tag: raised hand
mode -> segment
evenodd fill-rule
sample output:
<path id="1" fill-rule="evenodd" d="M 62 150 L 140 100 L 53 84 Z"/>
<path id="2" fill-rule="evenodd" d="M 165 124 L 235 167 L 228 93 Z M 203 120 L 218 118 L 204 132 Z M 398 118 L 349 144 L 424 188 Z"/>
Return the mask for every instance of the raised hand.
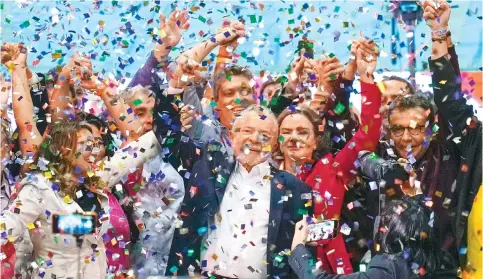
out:
<path id="1" fill-rule="evenodd" d="M 65 80 L 63 79 L 60 81 L 70 82 L 72 79 L 77 78 L 83 80 L 89 79 L 92 74 L 92 65 L 91 61 L 87 56 L 83 56 L 76 52 L 71 58 L 67 64 L 62 68 L 61 76 L 64 76 Z"/>
<path id="2" fill-rule="evenodd" d="M 375 70 L 377 63 L 377 58 L 379 54 L 379 50 L 376 44 L 372 41 L 367 41 L 369 42 L 364 42 L 360 44 L 357 50 L 357 58 L 356 56 L 357 64 L 357 70 L 363 82 L 373 83 L 373 74 Z"/>
<path id="3" fill-rule="evenodd" d="M 344 72 L 344 65 L 340 62 L 338 58 L 334 56 L 330 58 L 313 60 L 313 65 L 318 77 L 318 85 L 323 87 L 325 91 L 326 90 L 334 86 L 334 81 L 338 78 L 340 74 Z"/>
<path id="4" fill-rule="evenodd" d="M 181 39 L 183 32 L 188 29 L 190 25 L 189 18 L 187 11 L 180 11 L 179 9 L 175 9 L 170 15 L 167 21 L 163 14 L 160 15 L 160 25 L 158 34 L 163 44 L 157 44 L 156 49 L 165 49 L 168 47 L 172 47 L 177 45 Z"/>
<path id="5" fill-rule="evenodd" d="M 445 1 L 439 0 L 434 1 L 430 1 L 426 0 L 423 4 L 424 11 L 423 16 L 427 24 L 433 31 L 447 29 L 451 12 L 449 4 Z"/>
<path id="6" fill-rule="evenodd" d="M 224 19 L 222 24 L 222 28 L 218 30 L 217 34 L 215 35 L 216 43 L 220 45 L 223 45 L 232 44 L 236 47 L 238 43 L 236 40 L 239 38 L 246 37 L 245 26 L 242 22 L 235 21 L 231 21 L 231 23 L 228 19 Z"/>
<path id="7" fill-rule="evenodd" d="M 26 67 L 27 55 L 27 49 L 22 44 L 10 43 L 4 43 L 1 47 L 1 52 L 2 62 L 5 66 L 11 70 L 16 66 L 18 65 L 24 67 Z"/>
<path id="8" fill-rule="evenodd" d="M 200 69 L 200 64 L 193 60 L 194 59 L 186 58 L 179 62 L 178 61 L 177 67 L 175 71 L 170 78 L 169 85 L 174 88 L 183 88 L 190 82 L 194 82 L 199 81 L 201 77 Z"/>
<path id="9" fill-rule="evenodd" d="M 314 74 L 315 72 L 311 63 L 309 59 L 304 56 L 302 51 L 301 56 L 294 60 L 291 66 L 291 68 L 288 74 L 288 80 L 286 86 L 286 90 L 288 90 L 288 93 L 291 93 L 293 98 L 295 98 L 299 95 L 297 94 L 296 89 L 299 83 L 303 81 L 304 75 L 309 74 Z"/>

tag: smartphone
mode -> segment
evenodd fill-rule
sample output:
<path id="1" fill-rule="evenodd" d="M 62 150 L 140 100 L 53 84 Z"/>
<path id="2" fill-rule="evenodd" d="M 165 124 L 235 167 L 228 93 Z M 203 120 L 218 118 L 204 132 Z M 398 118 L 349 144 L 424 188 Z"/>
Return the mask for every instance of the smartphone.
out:
<path id="1" fill-rule="evenodd" d="M 97 218 L 97 214 L 92 212 L 88 212 L 86 213 L 60 214 L 53 214 L 53 233 L 61 234 L 78 235 L 94 234 L 96 230 Z"/>
<path id="2" fill-rule="evenodd" d="M 311 242 L 321 240 L 331 239 L 336 237 L 337 235 L 339 221 L 336 219 L 332 219 L 328 220 L 324 220 L 320 222 L 311 224 L 308 225 L 308 233 L 307 242 Z"/>
<path id="3" fill-rule="evenodd" d="M 308 40 L 301 40 L 298 42 L 298 46 L 297 48 L 300 56 L 302 52 L 300 51 L 303 49 L 305 49 L 305 51 L 307 58 L 313 59 L 314 57 L 314 43 Z"/>

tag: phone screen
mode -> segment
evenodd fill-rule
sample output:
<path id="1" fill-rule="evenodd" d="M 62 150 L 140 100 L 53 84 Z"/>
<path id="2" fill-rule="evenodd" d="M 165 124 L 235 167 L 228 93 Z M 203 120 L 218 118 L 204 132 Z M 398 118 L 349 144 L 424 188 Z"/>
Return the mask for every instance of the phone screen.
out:
<path id="1" fill-rule="evenodd" d="M 308 235 L 307 240 L 308 242 L 322 240 L 330 239 L 335 238 L 337 234 L 338 224 L 338 220 L 326 220 L 318 223 L 308 225 Z"/>
<path id="2" fill-rule="evenodd" d="M 79 235 L 92 234 L 95 232 L 97 220 L 97 217 L 95 213 L 80 214 L 74 213 L 76 214 L 57 214 L 53 215 L 53 233 L 67 234 L 74 235 Z"/>

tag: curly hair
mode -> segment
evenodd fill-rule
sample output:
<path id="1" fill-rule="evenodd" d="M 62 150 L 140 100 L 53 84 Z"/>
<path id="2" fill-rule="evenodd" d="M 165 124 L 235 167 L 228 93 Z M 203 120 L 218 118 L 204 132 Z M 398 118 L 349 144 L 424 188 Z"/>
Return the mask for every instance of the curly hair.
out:
<path id="1" fill-rule="evenodd" d="M 435 111 L 434 106 L 430 99 L 423 95 L 418 94 L 409 95 L 401 96 L 397 97 L 391 104 L 388 111 L 388 117 L 390 121 L 390 116 L 395 110 L 404 111 L 415 108 L 421 108 L 427 111 L 429 110 L 429 114 L 427 115 L 427 119 L 431 125 L 433 124 L 435 119 Z"/>
<path id="2" fill-rule="evenodd" d="M 315 161 L 321 160 L 320 159 L 331 151 L 332 145 L 330 133 L 326 131 L 320 131 L 319 126 L 323 124 L 323 118 L 319 115 L 307 105 L 299 105 L 294 111 L 290 108 L 285 109 L 279 116 L 278 119 L 279 127 L 287 116 L 295 114 L 301 114 L 307 118 L 312 124 L 316 140 L 316 148 L 311 158 Z M 278 153 L 277 155 L 281 155 L 279 150 Z"/>
<path id="3" fill-rule="evenodd" d="M 53 175 L 49 180 L 58 185 L 62 193 L 73 198 L 78 185 L 73 180 L 74 171 L 76 167 L 73 163 L 74 158 L 80 154 L 76 154 L 77 146 L 77 134 L 80 130 L 85 129 L 91 131 L 90 127 L 78 120 L 70 120 L 58 122 L 53 125 L 49 136 L 45 139 L 41 145 L 39 155 L 36 161 L 36 165 L 39 171 L 50 171 Z M 97 176 L 85 177 L 85 182 L 89 185 L 93 185 L 98 189 L 105 189 L 104 184 Z"/>

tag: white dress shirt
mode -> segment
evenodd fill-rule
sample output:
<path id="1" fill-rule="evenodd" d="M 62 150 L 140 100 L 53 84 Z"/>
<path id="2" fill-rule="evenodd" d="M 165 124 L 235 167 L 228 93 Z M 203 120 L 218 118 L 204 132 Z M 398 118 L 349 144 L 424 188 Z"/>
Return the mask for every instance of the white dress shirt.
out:
<path id="1" fill-rule="evenodd" d="M 203 270 L 222 276 L 248 279 L 255 278 L 265 278 L 267 274 L 267 240 L 270 204 L 270 166 L 268 162 L 257 165 L 249 173 L 243 166 L 237 162 L 234 170 L 229 179 L 219 211 L 210 225 L 208 235 L 203 245 L 208 250 L 202 248 L 202 266 L 206 264 Z"/>

